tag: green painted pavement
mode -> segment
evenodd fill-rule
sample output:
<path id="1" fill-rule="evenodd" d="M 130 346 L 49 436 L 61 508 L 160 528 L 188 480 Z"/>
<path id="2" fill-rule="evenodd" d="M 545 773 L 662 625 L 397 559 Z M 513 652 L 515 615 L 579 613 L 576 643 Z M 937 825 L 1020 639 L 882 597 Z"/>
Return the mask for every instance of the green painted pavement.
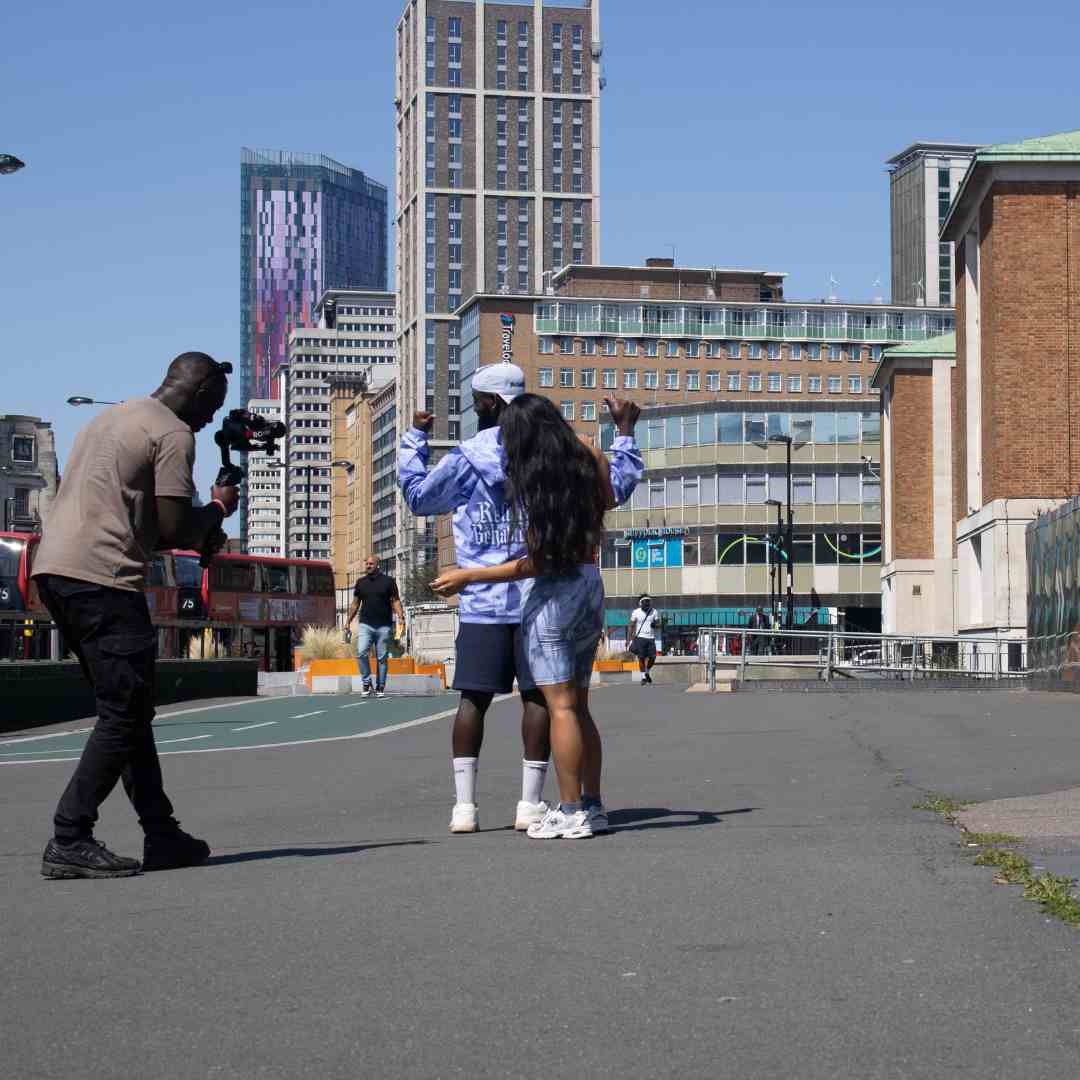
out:
<path id="1" fill-rule="evenodd" d="M 365 698 L 360 695 L 337 695 L 252 699 L 228 704 L 172 709 L 158 716 L 153 726 L 160 755 L 297 746 L 312 742 L 366 737 L 405 725 L 420 724 L 456 708 L 457 694 L 444 694 L 410 697 Z M 55 732 L 8 736 L 0 741 L 0 766 L 7 765 L 74 761 L 80 756 L 93 722 L 89 719 Z"/>

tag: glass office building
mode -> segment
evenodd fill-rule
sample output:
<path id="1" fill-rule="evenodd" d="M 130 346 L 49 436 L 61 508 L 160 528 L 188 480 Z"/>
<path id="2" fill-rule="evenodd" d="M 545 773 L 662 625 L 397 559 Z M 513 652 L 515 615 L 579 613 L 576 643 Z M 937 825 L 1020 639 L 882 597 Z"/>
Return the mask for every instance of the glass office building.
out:
<path id="1" fill-rule="evenodd" d="M 272 397 L 275 391 L 274 375 L 287 357 L 289 331 L 313 325 L 315 307 L 324 291 L 331 288 L 387 290 L 388 194 L 385 186 L 326 156 L 283 151 L 243 149 L 241 159 L 241 400 Z"/>

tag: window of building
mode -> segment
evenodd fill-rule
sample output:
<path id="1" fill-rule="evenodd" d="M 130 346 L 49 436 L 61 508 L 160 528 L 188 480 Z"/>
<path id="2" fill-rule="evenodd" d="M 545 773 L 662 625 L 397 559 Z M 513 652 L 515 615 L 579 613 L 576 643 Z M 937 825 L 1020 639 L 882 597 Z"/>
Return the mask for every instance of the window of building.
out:
<path id="1" fill-rule="evenodd" d="M 748 348 L 748 355 L 750 359 L 761 359 L 761 345 L 758 343 L 749 343 Z"/>
<path id="2" fill-rule="evenodd" d="M 592 338 L 585 338 L 582 342 L 582 350 L 584 355 L 596 355 L 596 339 Z"/>
<path id="3" fill-rule="evenodd" d="M 589 401 L 581 402 L 580 410 L 581 412 L 581 419 L 584 421 L 596 421 L 596 403 Z"/>
<path id="4" fill-rule="evenodd" d="M 727 389 L 730 391 L 741 391 L 741 373 L 734 371 L 727 374 Z"/>
<path id="5" fill-rule="evenodd" d="M 603 388 L 608 389 L 617 389 L 617 373 L 615 369 L 603 369 L 602 377 L 603 381 Z"/>
<path id="6" fill-rule="evenodd" d="M 788 375 L 788 391 L 791 393 L 801 393 L 802 387 L 802 377 L 798 375 Z"/>
<path id="7" fill-rule="evenodd" d="M 627 356 L 634 356 L 638 354 L 638 343 L 636 339 L 628 339 L 624 341 L 623 350 L 623 354 Z"/>
<path id="8" fill-rule="evenodd" d="M 32 463 L 35 459 L 35 438 L 31 435 L 16 435 L 12 436 L 11 456 L 13 461 L 27 463 Z"/>
<path id="9" fill-rule="evenodd" d="M 762 378 L 760 373 L 753 372 L 748 374 L 747 389 L 751 392 L 760 392 L 762 388 L 761 378 Z"/>
<path id="10" fill-rule="evenodd" d="M 666 355 L 669 357 L 675 357 L 679 356 L 679 343 L 676 341 L 669 341 L 666 345 Z"/>
<path id="11" fill-rule="evenodd" d="M 602 351 L 604 355 L 616 355 L 616 339 L 608 338 L 603 339 Z"/>
<path id="12" fill-rule="evenodd" d="M 540 368 L 538 371 L 539 380 L 538 385 L 543 388 L 549 388 L 554 386 L 554 368 Z"/>
<path id="13" fill-rule="evenodd" d="M 700 391 L 700 371 L 688 371 L 686 374 L 686 387 L 688 391 Z"/>
<path id="14" fill-rule="evenodd" d="M 560 368 L 560 387 L 567 388 L 572 388 L 575 384 L 575 370 L 572 368 Z"/>
<path id="15" fill-rule="evenodd" d="M 597 369 L 593 368 L 583 368 L 580 373 L 581 377 L 581 384 L 582 388 L 595 388 L 597 384 Z"/>
<path id="16" fill-rule="evenodd" d="M 559 351 L 563 354 L 573 354 L 573 339 L 569 337 L 561 337 L 559 340 Z"/>
<path id="17" fill-rule="evenodd" d="M 462 80 L 462 75 L 460 67 L 452 67 L 448 69 L 448 78 L 447 85 L 451 87 L 460 87 L 463 85 Z"/>
<path id="18" fill-rule="evenodd" d="M 564 419 L 572 422 L 575 418 L 575 403 L 572 401 L 561 401 L 561 409 Z"/>
<path id="19" fill-rule="evenodd" d="M 853 362 L 857 362 L 861 361 L 862 353 L 860 346 L 853 344 L 848 344 L 848 353 L 849 361 Z"/>
<path id="20" fill-rule="evenodd" d="M 817 343 L 812 343 L 807 345 L 807 351 L 808 359 L 814 361 L 819 361 L 821 358 L 821 345 Z"/>
<path id="21" fill-rule="evenodd" d="M 821 393 L 821 376 L 809 376 L 807 382 L 808 383 L 807 388 L 810 393 Z"/>
<path id="22" fill-rule="evenodd" d="M 842 359 L 842 352 L 840 344 L 828 344 L 828 360 L 833 361 L 838 361 Z"/>
<path id="23" fill-rule="evenodd" d="M 802 360 L 802 347 L 799 343 L 794 343 L 789 346 L 789 354 L 791 360 Z"/>
<path id="24" fill-rule="evenodd" d="M 645 355 L 651 357 L 656 357 L 658 354 L 658 341 L 651 339 L 646 339 L 645 344 Z"/>
<path id="25" fill-rule="evenodd" d="M 460 67 L 461 63 L 462 50 L 462 46 L 456 43 L 452 43 L 447 45 L 448 63 L 451 67 Z"/>
<path id="26" fill-rule="evenodd" d="M 659 373 L 654 369 L 644 371 L 644 387 L 647 389 L 658 389 L 659 383 Z"/>
<path id="27" fill-rule="evenodd" d="M 623 385 L 624 389 L 636 389 L 638 386 L 638 373 L 636 369 L 624 369 L 623 374 Z"/>
<path id="28" fill-rule="evenodd" d="M 499 19 L 496 24 L 496 33 L 497 41 L 506 41 L 507 37 L 507 21 Z"/>
<path id="29" fill-rule="evenodd" d="M 828 379 L 828 393 L 840 393 L 842 389 L 842 379 L 837 376 L 830 376 Z"/>
<path id="30" fill-rule="evenodd" d="M 727 356 L 731 359 L 739 359 L 741 355 L 741 347 L 740 343 L 734 342 L 729 342 L 727 345 Z"/>
<path id="31" fill-rule="evenodd" d="M 768 376 L 768 392 L 780 392 L 782 389 L 782 376 L 778 373 L 770 373 Z"/>
<path id="32" fill-rule="evenodd" d="M 706 391 L 718 392 L 721 388 L 721 376 L 719 371 L 708 371 L 706 374 Z"/>
<path id="33" fill-rule="evenodd" d="M 781 357 L 781 350 L 779 342 L 769 342 L 767 345 L 767 357 L 771 360 L 779 360 Z"/>
<path id="34" fill-rule="evenodd" d="M 862 377 L 859 375 L 850 375 L 848 378 L 848 389 L 850 393 L 862 393 Z"/>
<path id="35" fill-rule="evenodd" d="M 678 390 L 680 383 L 678 369 L 667 369 L 665 372 L 665 390 Z"/>

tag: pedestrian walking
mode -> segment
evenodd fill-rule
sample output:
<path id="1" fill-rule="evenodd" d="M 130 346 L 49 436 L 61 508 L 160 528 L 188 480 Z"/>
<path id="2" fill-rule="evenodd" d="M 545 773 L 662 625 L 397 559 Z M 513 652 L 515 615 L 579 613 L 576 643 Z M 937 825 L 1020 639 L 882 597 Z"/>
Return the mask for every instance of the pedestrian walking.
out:
<path id="1" fill-rule="evenodd" d="M 345 635 L 348 642 L 353 620 L 359 615 L 356 642 L 359 671 L 362 679 L 361 694 L 366 697 L 372 694 L 370 654 L 373 644 L 376 652 L 377 671 L 374 693 L 377 698 L 384 698 L 387 680 L 389 643 L 396 618 L 399 638 L 404 633 L 405 617 L 396 580 L 379 570 L 379 558 L 371 553 L 365 561 L 365 573 L 354 586 L 354 599 L 347 615 Z"/>
<path id="2" fill-rule="evenodd" d="M 140 871 L 140 861 L 118 856 L 93 837 L 100 806 L 121 779 L 145 833 L 141 870 L 158 870 L 198 864 L 210 855 L 209 845 L 181 830 L 165 792 L 152 726 L 154 720 L 156 636 L 143 591 L 147 566 L 156 550 L 174 548 L 216 550 L 226 542 L 220 523 L 238 507 L 238 488 L 213 486 L 209 506 L 194 507 L 195 433 L 205 427 L 224 403 L 231 364 L 219 364 L 204 353 L 188 352 L 173 360 L 160 387 L 150 397 L 139 397 L 103 411 L 77 437 L 36 555 L 34 577 L 42 600 L 95 691 L 98 718 L 54 815 L 54 836 L 45 849 L 41 873 L 51 878 L 130 876 Z"/>
<path id="3" fill-rule="evenodd" d="M 632 613 L 629 621 L 628 636 L 630 642 L 629 651 L 638 658 L 641 685 L 652 684 L 651 671 L 655 663 L 657 654 L 655 641 L 657 624 L 661 621 L 659 613 L 653 606 L 652 599 L 646 595 L 639 597 L 639 605 Z"/>
<path id="4" fill-rule="evenodd" d="M 511 530 L 524 526 L 526 552 L 501 565 L 449 571 L 434 582 L 432 587 L 446 596 L 479 584 L 522 581 L 521 633 L 532 678 L 543 694 L 550 717 L 551 742 L 558 777 L 560 802 L 526 830 L 530 839 L 584 839 L 609 829 L 601 795 L 602 743 L 587 700 L 594 661 L 604 622 L 604 591 L 596 558 L 603 536 L 604 513 L 630 494 L 644 468 L 633 439 L 634 424 L 640 411 L 632 402 L 607 401 L 621 437 L 614 442 L 612 463 L 597 449 L 585 446 L 550 399 L 527 393 L 513 400 L 500 417 L 501 444 L 505 454 L 505 497 L 511 512 Z"/>

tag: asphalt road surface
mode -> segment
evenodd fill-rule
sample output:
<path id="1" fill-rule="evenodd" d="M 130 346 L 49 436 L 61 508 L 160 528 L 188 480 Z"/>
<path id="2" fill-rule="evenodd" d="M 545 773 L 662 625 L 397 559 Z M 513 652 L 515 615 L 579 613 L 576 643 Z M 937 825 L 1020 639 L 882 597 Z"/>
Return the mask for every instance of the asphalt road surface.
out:
<path id="1" fill-rule="evenodd" d="M 480 771 L 481 834 L 450 837 L 449 718 L 416 722 L 450 708 L 447 699 L 259 701 L 161 718 L 162 747 L 167 784 L 185 828 L 209 840 L 216 853 L 205 867 L 113 881 L 45 881 L 37 870 L 53 808 L 82 736 L 40 730 L 3 739 L 0 773 L 0 925 L 4 974 L 0 995 L 0 1073 L 11 1078 L 570 1078 L 961 1078 L 1071 1076 L 1080 1063 L 1080 937 L 972 863 L 950 826 L 911 806 L 928 790 L 980 801 L 1080 785 L 1080 748 L 1075 697 L 1025 693 L 924 693 L 687 695 L 674 688 L 621 686 L 595 694 L 614 834 L 587 841 L 531 842 L 509 829 L 520 782 L 519 704 L 508 699 L 493 710 Z M 141 836 L 120 791 L 107 802 L 97 834 L 120 853 L 138 854 Z"/>

